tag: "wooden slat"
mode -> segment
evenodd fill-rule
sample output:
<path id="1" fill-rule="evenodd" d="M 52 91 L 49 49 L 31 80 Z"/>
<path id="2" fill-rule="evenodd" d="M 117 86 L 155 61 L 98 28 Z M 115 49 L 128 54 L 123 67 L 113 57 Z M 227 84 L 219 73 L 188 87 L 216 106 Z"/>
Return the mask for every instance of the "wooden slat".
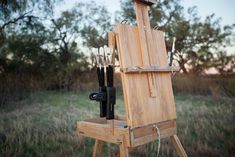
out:
<path id="1" fill-rule="evenodd" d="M 130 141 L 132 142 L 131 145 L 133 147 L 139 146 L 145 144 L 146 144 L 153 141 L 158 139 L 159 138 L 157 134 L 149 134 L 151 135 L 141 137 L 139 138 L 135 138 L 132 140 Z M 161 131 L 161 136 L 160 138 L 162 139 L 167 138 L 175 134 L 176 134 L 176 128 L 174 127 L 166 129 L 165 129 Z"/>
<path id="2" fill-rule="evenodd" d="M 100 118 L 94 118 L 85 120 L 83 121 L 88 122 L 100 124 L 107 124 L 107 122 L 106 118 L 102 118 L 98 117 Z"/>
<path id="3" fill-rule="evenodd" d="M 134 67 L 121 68 L 120 71 L 126 73 L 126 74 L 131 73 L 136 73 L 151 72 L 174 72 L 179 71 L 180 68 L 178 67 L 162 66 L 132 66 Z"/>
<path id="4" fill-rule="evenodd" d="M 131 146 L 133 146 L 133 147 L 145 144 L 155 140 L 159 138 L 157 134 L 156 131 L 157 130 L 153 127 L 153 123 L 152 125 L 145 126 L 133 129 L 132 128 L 130 133 L 131 137 Z M 160 130 L 161 137 L 160 138 L 166 138 L 171 136 L 175 134 L 176 134 L 176 121 L 174 120 L 170 120 L 172 121 L 167 121 L 156 124 Z"/>
<path id="5" fill-rule="evenodd" d="M 130 120 L 131 114 L 130 116 L 131 112 L 129 109 L 130 108 L 127 95 L 127 91 L 126 88 L 127 90 L 125 83 L 126 83 L 125 78 L 125 74 L 124 76 L 121 72 L 122 87 L 123 91 L 124 103 L 126 114 L 125 112 L 126 116 L 126 119 L 129 125 L 130 123 L 131 125 L 131 118 Z M 121 59 L 119 58 L 123 58 L 121 53 L 120 52 L 122 51 L 123 45 L 121 48 L 121 43 L 124 42 L 126 42 L 121 39 L 118 38 L 121 36 L 117 35 L 116 34 L 116 38 L 118 53 L 120 65 L 120 67 L 124 67 L 125 66 L 125 62 Z"/>
<path id="6" fill-rule="evenodd" d="M 154 53 L 153 52 L 153 42 L 150 24 L 148 13 L 148 9 L 143 3 L 135 2 L 136 17 L 138 28 L 138 33 L 139 37 L 137 38 L 141 41 L 139 43 L 141 50 L 142 64 L 145 66 L 149 66 L 153 65 L 150 54 Z M 153 97 L 157 96 L 156 95 L 155 82 L 153 81 L 155 81 L 152 74 L 148 73 L 147 75 L 148 79 L 148 83 L 150 94 Z"/>
<path id="7" fill-rule="evenodd" d="M 112 65 L 115 65 L 115 43 L 116 45 L 115 38 L 115 33 L 113 32 L 109 32 L 108 35 L 108 45 L 111 49 L 112 52 L 110 53 L 112 54 L 111 61 Z M 115 135 L 114 134 L 114 121 L 113 119 L 111 120 L 107 120 L 107 121 L 110 126 L 110 130 L 111 134 Z"/>
<path id="8" fill-rule="evenodd" d="M 177 136 L 178 135 L 173 135 L 172 137 L 171 135 L 171 140 L 177 152 L 180 157 L 187 157 L 187 155 L 180 141 Z"/>
<path id="9" fill-rule="evenodd" d="M 115 40 L 116 42 L 115 33 L 113 32 L 109 32 L 108 35 L 108 46 L 113 49 L 111 50 L 112 52 L 111 51 L 112 55 L 112 64 L 115 65 L 115 48 L 116 44 Z"/>
<path id="10" fill-rule="evenodd" d="M 176 127 L 176 123 L 175 120 L 170 120 L 172 121 L 167 121 L 156 124 L 154 124 L 146 126 L 141 127 L 134 129 L 132 129 L 132 134 L 133 132 L 134 138 L 136 138 L 143 137 L 149 135 L 156 134 L 156 132 L 154 128 L 153 130 L 153 125 L 157 125 L 160 130 L 168 129 L 170 128 L 174 128 Z"/>

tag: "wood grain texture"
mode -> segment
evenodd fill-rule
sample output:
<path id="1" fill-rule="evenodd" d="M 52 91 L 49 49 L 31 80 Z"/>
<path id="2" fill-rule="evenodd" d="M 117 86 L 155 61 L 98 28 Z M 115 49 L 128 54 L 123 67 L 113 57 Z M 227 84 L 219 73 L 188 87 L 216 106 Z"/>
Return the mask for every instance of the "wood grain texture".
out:
<path id="1" fill-rule="evenodd" d="M 115 50 L 116 42 L 115 33 L 113 32 L 108 32 L 108 47 L 111 48 L 111 56 L 112 54 L 111 59 L 112 66 L 113 65 L 115 65 Z M 114 136 L 114 121 L 113 119 L 111 120 L 107 120 L 107 121 L 110 126 L 110 131 Z"/>
<path id="2" fill-rule="evenodd" d="M 127 146 L 130 146 L 129 131 L 129 129 L 124 127 L 125 126 L 128 124 L 124 121 L 116 120 L 114 120 L 114 133 L 111 132 L 112 129 L 111 129 L 109 124 L 106 123 L 108 122 L 100 118 L 96 118 L 98 119 L 94 119 L 83 121 L 81 121 L 77 123 L 77 131 L 79 136 L 84 136 L 93 138 L 99 140 L 112 143 L 118 144 L 122 142 L 124 138 Z"/>
<path id="3" fill-rule="evenodd" d="M 136 12 L 136 17 L 138 32 L 138 39 L 140 40 L 139 44 L 142 52 L 141 54 L 142 60 L 142 64 L 148 66 L 149 66 L 153 65 L 152 58 L 151 54 L 153 53 L 153 41 L 152 37 L 151 30 L 150 22 L 148 14 L 148 8 L 142 3 L 136 2 L 134 3 Z M 156 95 L 156 89 L 154 88 L 155 82 L 154 76 L 150 73 L 147 74 L 148 79 L 148 83 L 150 95 L 153 97 L 157 96 Z"/>
<path id="4" fill-rule="evenodd" d="M 97 140 L 102 141 L 108 142 L 121 145 L 124 142 L 125 147 L 130 148 L 130 147 L 134 147 L 148 143 L 157 139 L 158 139 L 158 137 L 156 133 L 156 130 L 154 130 L 153 125 L 144 126 L 130 129 L 131 128 L 126 128 L 127 125 L 126 121 L 114 119 L 114 133 L 113 135 L 110 131 L 110 127 L 105 118 L 95 118 L 95 119 L 91 119 L 78 122 L 77 125 L 77 132 L 79 136 L 84 136 L 93 138 Z M 161 139 L 166 138 L 172 136 L 176 134 L 176 123 L 176 120 L 166 121 L 154 124 L 157 125 L 161 132 Z M 96 154 L 98 153 L 98 149 L 96 149 Z"/>
<path id="5" fill-rule="evenodd" d="M 130 131 L 131 141 L 131 146 L 134 147 L 141 145 L 146 144 L 155 140 L 159 138 L 157 134 L 156 129 L 153 129 L 153 125 L 148 125 L 150 126 L 141 127 L 133 129 Z M 174 120 L 170 120 L 172 121 L 168 121 L 157 123 L 156 125 L 160 130 L 161 134 L 160 138 L 163 139 L 163 138 L 167 138 L 175 134 L 176 134 L 176 121 Z"/>
<path id="6" fill-rule="evenodd" d="M 126 143 L 124 137 L 123 140 L 121 144 L 119 145 L 120 153 L 120 157 L 129 157 L 129 152 L 128 147 Z"/>
<path id="7" fill-rule="evenodd" d="M 130 113 L 129 108 L 130 108 L 128 104 L 129 104 L 128 101 L 127 93 L 126 88 L 124 75 L 121 74 L 122 85 L 123 93 L 125 108 L 126 113 L 125 118 L 126 116 L 126 122 L 127 120 L 128 124 L 131 124 L 130 115 Z M 118 52 L 119 60 L 120 65 L 124 64 L 123 63 L 122 59 L 119 58 L 123 58 L 121 53 L 119 53 L 121 50 L 120 44 L 119 37 L 120 36 L 116 35 L 116 39 Z"/>
<path id="8" fill-rule="evenodd" d="M 108 45 L 111 49 L 112 57 L 111 56 L 112 61 L 111 61 L 114 66 L 115 64 L 115 50 L 116 42 L 115 33 L 113 32 L 109 32 L 108 35 Z"/>
<path id="9" fill-rule="evenodd" d="M 126 74 L 129 73 L 139 73 L 154 72 L 174 72 L 179 71 L 180 68 L 178 67 L 162 66 L 132 66 L 134 67 L 122 68 L 121 67 L 120 71 L 126 73 Z"/>
<path id="10" fill-rule="evenodd" d="M 156 131 L 157 130 L 153 129 L 153 125 L 149 125 L 147 126 L 136 128 L 131 130 L 134 136 L 132 137 L 137 138 L 138 138 L 154 134 L 156 135 Z M 176 128 L 176 121 L 174 120 L 169 120 L 171 121 L 167 121 L 154 124 L 159 127 L 158 128 L 160 129 L 160 131 L 166 130 L 172 128 Z"/>
<path id="11" fill-rule="evenodd" d="M 177 136 L 178 135 L 174 135 L 170 137 L 173 144 L 177 152 L 180 157 L 187 157 L 187 155 L 180 141 Z"/>
<path id="12" fill-rule="evenodd" d="M 164 121 L 176 119 L 176 115 L 175 106 L 172 88 L 171 77 L 171 73 L 152 73 L 153 78 L 155 83 L 153 88 L 156 89 L 156 97 L 151 97 L 149 94 L 149 80 L 147 74 L 141 74 L 137 73 L 129 74 L 121 73 L 124 95 L 127 118 L 128 125 L 132 127 L 144 126 L 145 125 L 152 124 Z M 148 66 L 143 63 L 143 57 L 142 53 L 145 53 L 141 47 L 141 42 L 139 34 L 139 30 L 136 26 L 122 25 L 120 24 L 115 26 L 116 35 L 118 42 L 118 52 L 120 63 L 120 68 L 126 68 L 134 66 Z M 148 52 L 151 57 L 151 61 L 153 66 L 167 66 L 167 56 L 164 38 L 163 32 L 156 30 L 151 30 L 152 38 L 153 42 L 152 47 L 153 50 Z"/>
<path id="13" fill-rule="evenodd" d="M 101 157 L 102 156 L 103 142 L 104 141 L 98 140 L 96 138 L 95 144 L 93 149 L 93 153 L 92 157 Z"/>

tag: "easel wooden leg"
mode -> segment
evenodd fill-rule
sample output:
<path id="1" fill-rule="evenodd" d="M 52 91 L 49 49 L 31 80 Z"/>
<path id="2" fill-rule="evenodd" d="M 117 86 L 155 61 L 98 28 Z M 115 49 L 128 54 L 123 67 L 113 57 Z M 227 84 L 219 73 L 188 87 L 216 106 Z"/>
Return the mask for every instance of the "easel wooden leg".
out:
<path id="1" fill-rule="evenodd" d="M 124 138 L 123 139 L 123 140 L 121 144 L 119 145 L 120 151 L 120 157 L 129 157 L 129 151 L 127 146 L 126 145 Z"/>
<path id="2" fill-rule="evenodd" d="M 187 155 L 178 137 L 176 136 L 178 135 L 174 135 L 170 137 L 171 140 L 177 152 L 180 157 L 187 157 Z"/>
<path id="3" fill-rule="evenodd" d="M 96 139 L 95 144 L 93 149 L 93 153 L 92 157 L 101 157 L 102 153 L 103 143 L 103 141 Z"/>
<path id="4" fill-rule="evenodd" d="M 120 150 L 120 157 L 129 157 L 129 152 L 127 147 L 126 147 L 122 144 L 119 146 Z"/>

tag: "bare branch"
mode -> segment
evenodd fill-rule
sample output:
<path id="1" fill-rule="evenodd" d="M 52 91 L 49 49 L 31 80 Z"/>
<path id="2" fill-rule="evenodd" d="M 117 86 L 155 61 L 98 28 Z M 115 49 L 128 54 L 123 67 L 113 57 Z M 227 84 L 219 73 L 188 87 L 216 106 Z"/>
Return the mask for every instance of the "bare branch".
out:
<path id="1" fill-rule="evenodd" d="M 15 24 L 20 20 L 22 20 L 26 18 L 38 18 L 32 15 L 27 15 L 29 14 L 33 11 L 28 11 L 30 12 L 27 12 L 23 14 L 16 18 L 10 20 L 6 22 L 1 26 L 0 27 L 0 32 L 4 30 L 7 26 L 11 24 Z"/>

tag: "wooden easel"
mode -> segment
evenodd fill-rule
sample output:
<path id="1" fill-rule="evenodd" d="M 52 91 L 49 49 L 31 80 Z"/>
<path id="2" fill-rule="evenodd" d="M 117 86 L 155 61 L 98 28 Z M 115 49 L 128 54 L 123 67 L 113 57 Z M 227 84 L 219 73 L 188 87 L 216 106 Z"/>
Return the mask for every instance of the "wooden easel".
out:
<path id="1" fill-rule="evenodd" d="M 109 46 L 115 47 L 115 41 L 117 42 L 118 54 L 120 63 L 122 83 L 123 88 L 126 117 L 122 117 L 116 116 L 114 120 L 107 120 L 104 118 L 97 118 L 81 121 L 77 123 L 78 134 L 84 136 L 96 139 L 92 157 L 101 157 L 102 153 L 102 148 L 103 142 L 108 142 L 118 144 L 120 149 L 120 157 L 129 157 L 129 152 L 131 149 L 140 145 L 146 144 L 159 138 L 170 138 L 177 152 L 180 157 L 188 157 L 182 146 L 176 134 L 176 113 L 174 100 L 171 81 L 171 72 L 177 70 L 177 67 L 169 67 L 167 63 L 167 56 L 163 33 L 163 32 L 151 29 L 148 14 L 148 5 L 140 0 L 135 0 L 135 5 L 137 21 L 137 26 L 118 24 L 115 27 L 115 32 L 109 32 Z M 161 133 L 161 137 L 158 137 L 154 126 L 158 127 Z M 148 2 L 154 3 L 154 0 L 148 0 Z"/>

